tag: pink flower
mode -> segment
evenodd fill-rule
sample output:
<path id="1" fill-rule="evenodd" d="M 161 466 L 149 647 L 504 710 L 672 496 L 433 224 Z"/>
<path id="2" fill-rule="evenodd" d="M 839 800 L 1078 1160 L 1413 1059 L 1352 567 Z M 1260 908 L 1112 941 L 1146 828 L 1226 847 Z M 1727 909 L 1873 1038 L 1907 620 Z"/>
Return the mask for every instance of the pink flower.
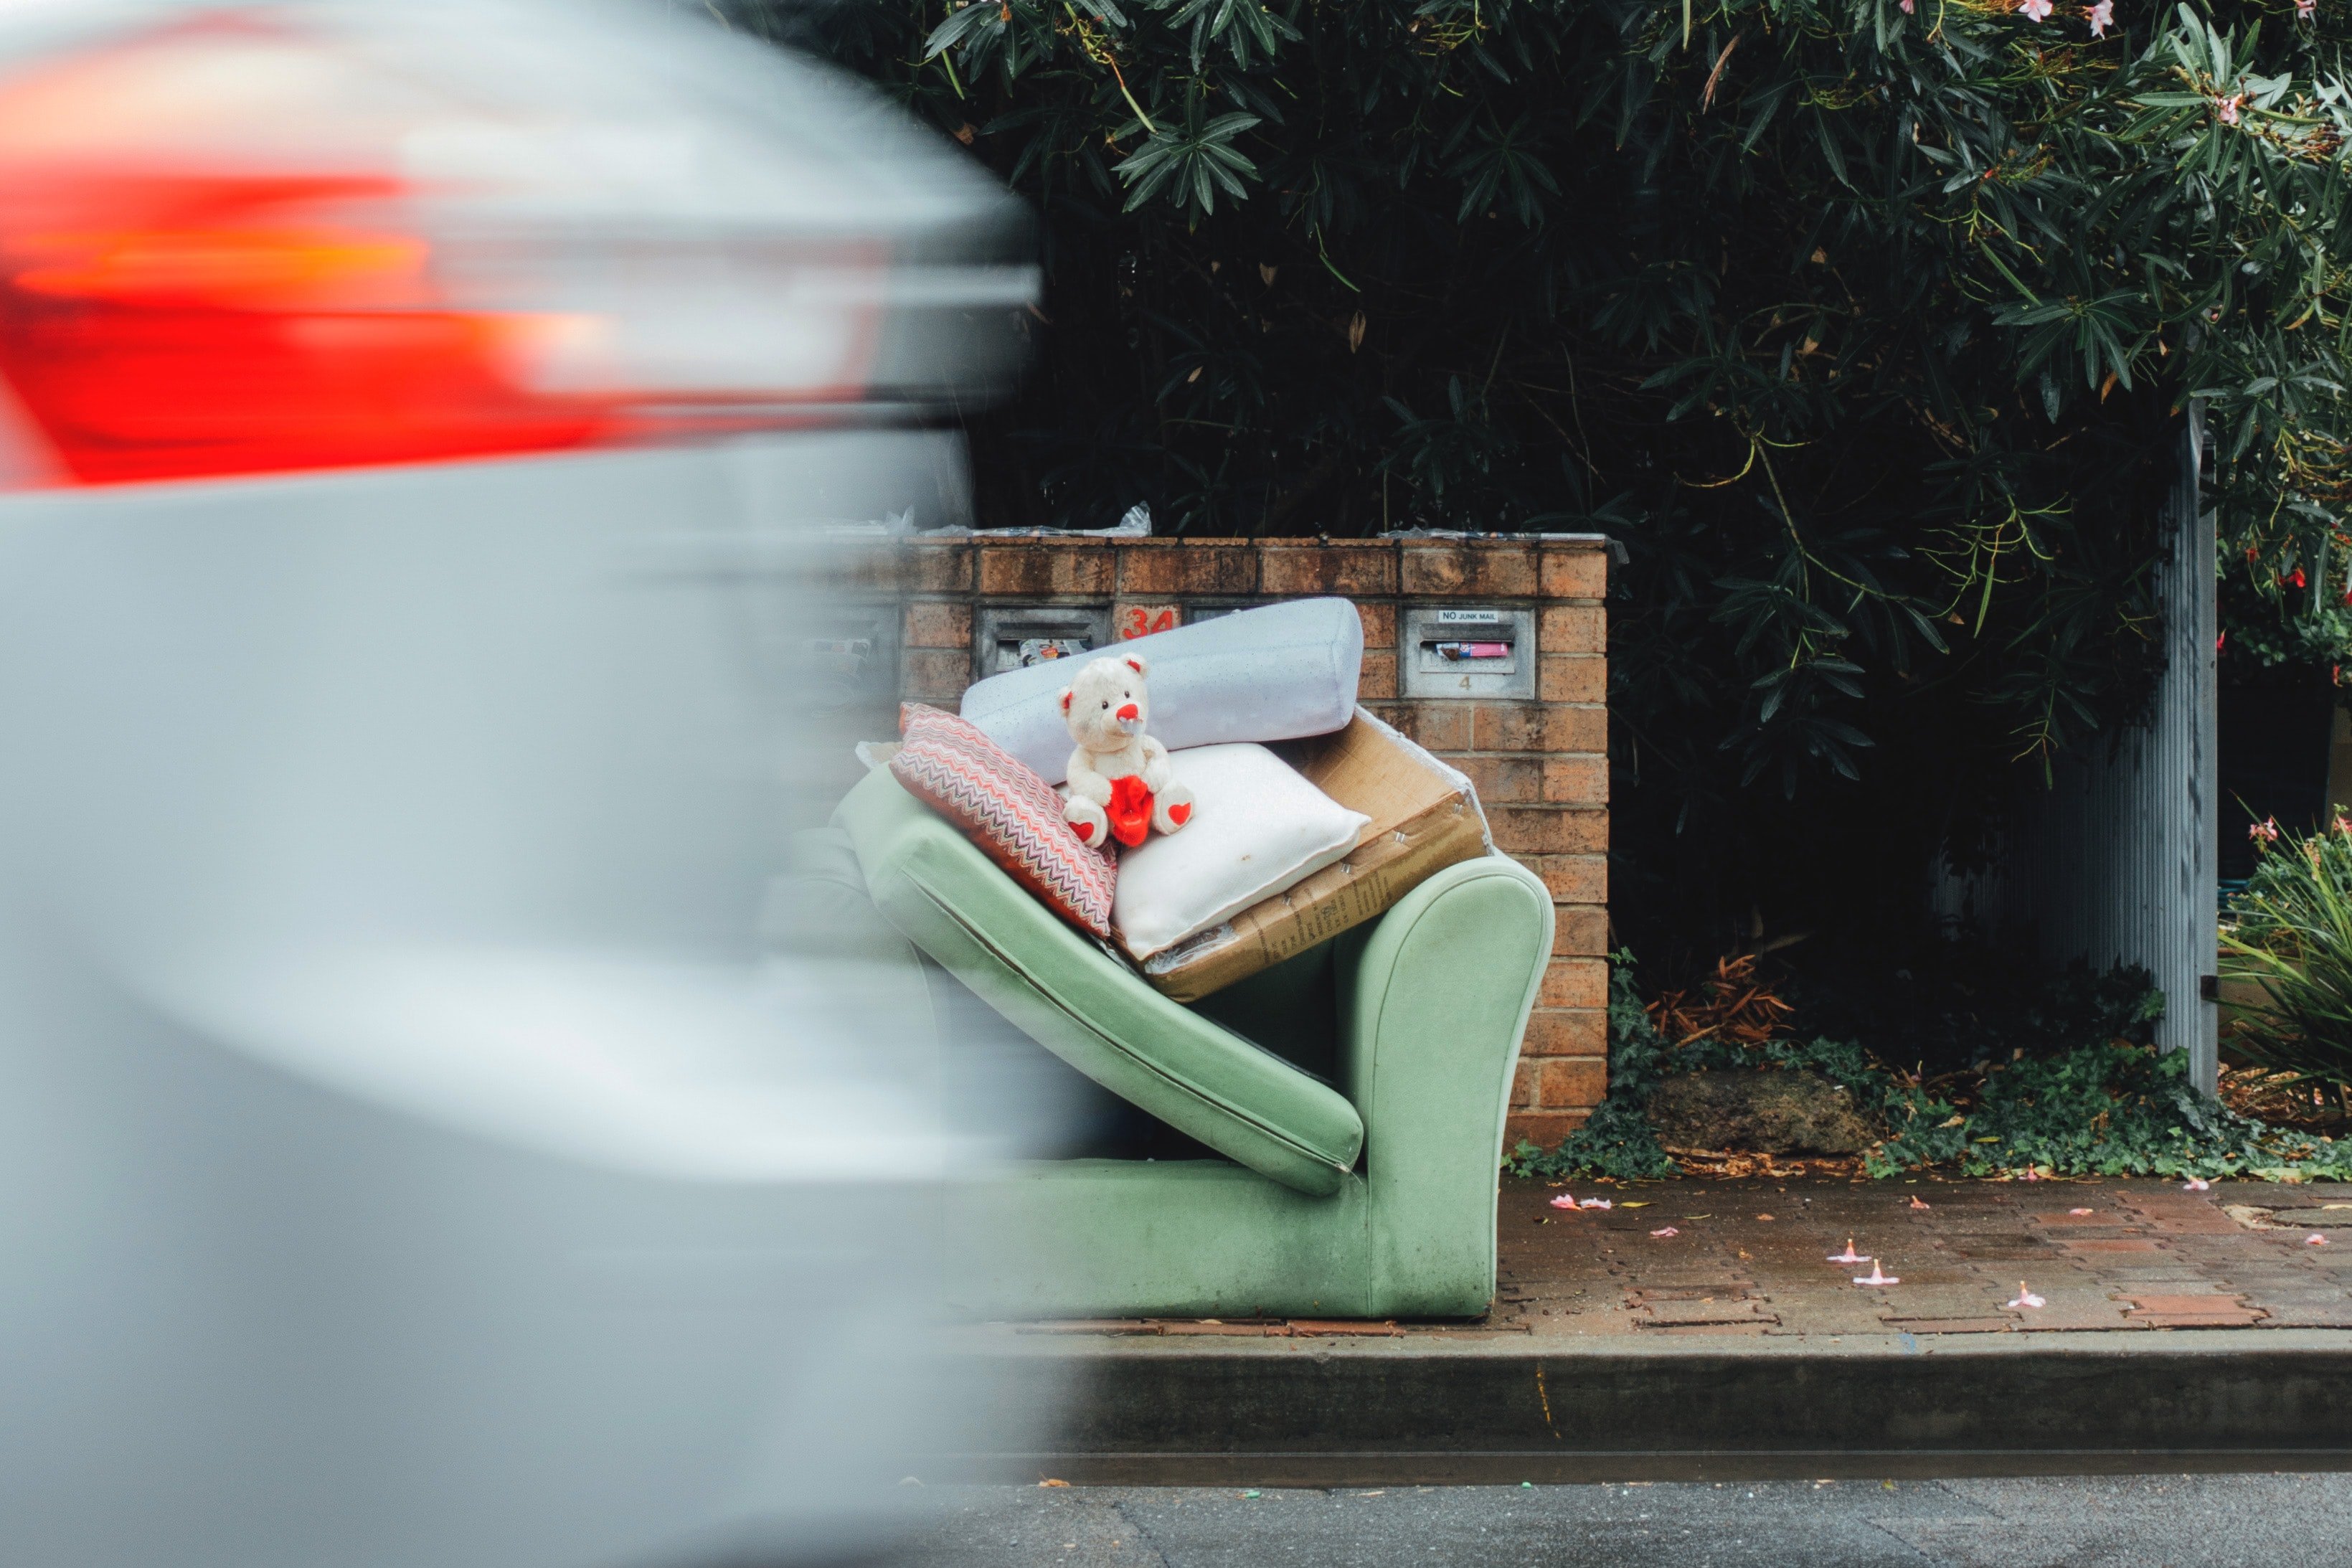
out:
<path id="1" fill-rule="evenodd" d="M 2095 39 L 2103 37 L 2105 31 L 2113 26 L 2113 0 L 2099 0 L 2086 10 L 2092 35 Z"/>
<path id="2" fill-rule="evenodd" d="M 2092 1215 L 2095 1211 L 2088 1207 L 2075 1207 L 2069 1210 L 2070 1215 L 2077 1216 L 2084 1216 Z"/>
<path id="3" fill-rule="evenodd" d="M 1871 1275 L 1864 1277 L 1856 1277 L 1853 1281 L 1858 1286 L 1893 1286 L 1900 1283 L 1899 1278 L 1885 1276 L 1878 1258 L 1872 1258 L 1873 1268 Z"/>
<path id="4" fill-rule="evenodd" d="M 1670 1226 L 1652 1230 L 1649 1234 L 1654 1237 L 1673 1237 L 1679 1234 L 1677 1227 Z"/>
<path id="5" fill-rule="evenodd" d="M 2053 0 L 2021 0 L 2019 11 L 2030 19 L 2037 23 L 2046 20 L 2053 12 Z"/>
<path id="6" fill-rule="evenodd" d="M 1855 1251 L 1853 1239 L 1850 1236 L 1845 1250 L 1838 1255 L 1830 1255 L 1826 1260 L 1835 1263 L 1847 1264 L 1866 1260 Z"/>
<path id="7" fill-rule="evenodd" d="M 2218 113 L 2221 123 L 2232 126 L 2240 124 L 2240 110 L 2246 99 L 2246 93 L 2240 92 L 2226 98 L 2215 97 L 2213 100 L 2217 106 Z"/>
<path id="8" fill-rule="evenodd" d="M 1612 1201 L 1600 1198 L 1586 1198 L 1575 1205 L 1581 1209 L 1591 1209 L 1610 1210 L 1612 1206 Z"/>
<path id="9" fill-rule="evenodd" d="M 2312 21 L 2315 16 L 2317 7 L 2316 0 L 2295 0 L 2298 21 Z"/>
<path id="10" fill-rule="evenodd" d="M 1910 1199 L 1908 1206 L 1914 1210 L 1926 1210 L 1931 1208 L 1931 1205 L 1915 1194 Z"/>
<path id="11" fill-rule="evenodd" d="M 2274 818 L 2267 818 L 2261 823 L 2250 824 L 2247 834 L 2251 842 L 2273 843 L 2280 837 L 2280 829 Z"/>
<path id="12" fill-rule="evenodd" d="M 2324 1246 L 2328 1244 L 2328 1238 L 2321 1234 L 2315 1232 L 2305 1238 L 2305 1246 Z"/>
<path id="13" fill-rule="evenodd" d="M 2332 826 L 2335 832 L 2352 837 L 2352 822 L 2340 815 L 2334 818 Z"/>
<path id="14" fill-rule="evenodd" d="M 2009 1310 L 2024 1310 L 2040 1309 L 2046 1305 L 2045 1299 L 2028 1290 L 2025 1281 L 2021 1281 L 2018 1297 L 2005 1304 Z"/>
<path id="15" fill-rule="evenodd" d="M 2202 1178 L 2189 1177 L 2183 1184 L 2183 1190 L 2201 1192 L 2210 1190 L 2210 1183 Z"/>
<path id="16" fill-rule="evenodd" d="M 1906 15 L 1911 15 L 1915 13 L 1914 0 L 1899 0 L 1900 9 Z"/>
<path id="17" fill-rule="evenodd" d="M 1578 1208 L 1578 1202 L 1571 1194 L 1564 1193 L 1550 1199 L 1550 1206 L 1560 1209 L 1574 1210 Z"/>

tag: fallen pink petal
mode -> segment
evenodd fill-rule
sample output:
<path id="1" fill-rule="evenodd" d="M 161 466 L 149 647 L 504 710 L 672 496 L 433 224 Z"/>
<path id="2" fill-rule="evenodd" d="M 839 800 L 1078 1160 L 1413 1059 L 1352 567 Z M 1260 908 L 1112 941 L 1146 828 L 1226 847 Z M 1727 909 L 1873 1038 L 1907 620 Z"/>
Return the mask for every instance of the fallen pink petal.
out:
<path id="1" fill-rule="evenodd" d="M 1843 1253 L 1836 1255 L 1830 1255 L 1826 1260 L 1835 1263 L 1850 1264 L 1866 1260 L 1864 1256 L 1856 1253 L 1853 1239 L 1850 1236 L 1846 1247 Z"/>
<path id="2" fill-rule="evenodd" d="M 2044 1298 L 2030 1292 L 2024 1281 L 2021 1281 L 2018 1297 L 2005 1304 L 2009 1310 L 2024 1310 L 2040 1309 L 2046 1305 Z"/>
<path id="3" fill-rule="evenodd" d="M 2210 1190 L 2210 1184 L 2205 1179 L 2190 1177 L 2183 1184 L 2183 1190 L 2201 1192 Z"/>
<path id="4" fill-rule="evenodd" d="M 1597 1198 L 1586 1198 L 1575 1205 L 1583 1209 L 1591 1209 L 1609 1210 L 1613 1206 L 1611 1200 Z"/>
<path id="5" fill-rule="evenodd" d="M 2083 1216 L 2089 1215 L 2095 1213 L 2094 1209 L 2087 1207 L 2074 1207 L 2068 1211 L 2071 1215 Z"/>
<path id="6" fill-rule="evenodd" d="M 1579 1207 L 1578 1200 L 1569 1194 L 1562 1194 L 1550 1199 L 1550 1207 L 1573 1210 Z"/>
<path id="7" fill-rule="evenodd" d="M 1649 1233 L 1654 1237 L 1670 1237 L 1677 1236 L 1679 1232 L 1677 1227 L 1670 1226 L 1655 1229 Z"/>
<path id="8" fill-rule="evenodd" d="M 1893 1286 L 1900 1283 L 1899 1278 L 1885 1275 L 1879 1260 L 1873 1257 L 1873 1270 L 1869 1276 L 1855 1278 L 1853 1281 L 1857 1286 Z"/>
<path id="9" fill-rule="evenodd" d="M 2328 1238 L 2324 1235 L 2317 1233 L 2314 1233 L 2305 1238 L 2305 1246 L 2324 1246 L 2328 1244 Z"/>
<path id="10" fill-rule="evenodd" d="M 1933 1206 L 1916 1195 L 1912 1195 L 1909 1202 L 1909 1207 L 1914 1210 L 1926 1210 Z"/>

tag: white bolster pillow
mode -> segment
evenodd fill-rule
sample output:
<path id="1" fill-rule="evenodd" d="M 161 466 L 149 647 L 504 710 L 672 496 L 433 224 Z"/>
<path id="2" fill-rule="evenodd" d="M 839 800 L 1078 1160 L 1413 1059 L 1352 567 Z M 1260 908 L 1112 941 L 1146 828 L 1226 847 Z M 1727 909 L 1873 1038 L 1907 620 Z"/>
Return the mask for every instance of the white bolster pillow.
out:
<path id="1" fill-rule="evenodd" d="M 961 715 L 1052 784 L 1064 782 L 1073 743 L 1058 700 L 1080 663 L 1134 652 L 1145 658 L 1150 701 L 1146 732 L 1172 751 L 1223 742 L 1269 742 L 1335 731 L 1346 726 L 1354 712 L 1362 654 L 1362 625 L 1352 602 L 1320 597 L 1261 606 L 992 677 L 966 689 Z"/>

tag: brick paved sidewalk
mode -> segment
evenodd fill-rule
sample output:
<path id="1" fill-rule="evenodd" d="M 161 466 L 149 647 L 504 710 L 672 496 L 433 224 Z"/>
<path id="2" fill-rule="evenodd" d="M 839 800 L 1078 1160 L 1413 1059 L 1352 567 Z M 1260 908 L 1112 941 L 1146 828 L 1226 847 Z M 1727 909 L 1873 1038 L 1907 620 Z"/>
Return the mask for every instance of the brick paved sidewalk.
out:
<path id="1" fill-rule="evenodd" d="M 1505 1181 L 1500 1207 L 1500 1301 L 1481 1332 L 1564 1338 L 1677 1335 L 1823 1336 L 2236 1328 L 2352 1328 L 2352 1187 L 2217 1182 L 2209 1193 L 2187 1191 L 2177 1182 L 2127 1179 L 2039 1182 L 1675 1181 L 1617 1186 Z M 1827 1262 L 1849 1239 L 1900 1284 L 1864 1288 L 1852 1283 L 1871 1267 Z M 1612 1200 L 1612 1209 L 1556 1210 L 1549 1202 L 1562 1192 Z M 2021 1282 L 2047 1305 L 2012 1310 Z"/>

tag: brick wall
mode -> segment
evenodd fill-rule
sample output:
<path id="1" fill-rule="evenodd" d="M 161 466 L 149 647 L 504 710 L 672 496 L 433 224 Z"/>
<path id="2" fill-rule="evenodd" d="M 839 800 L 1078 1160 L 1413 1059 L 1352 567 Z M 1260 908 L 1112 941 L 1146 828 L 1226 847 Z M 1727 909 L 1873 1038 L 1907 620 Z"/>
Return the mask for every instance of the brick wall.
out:
<path id="1" fill-rule="evenodd" d="M 1555 948 L 1526 1037 L 1512 1103 L 1509 1132 L 1549 1145 L 1580 1123 L 1605 1091 L 1607 891 L 1606 547 L 1602 540 L 1120 541 L 984 535 L 908 543 L 847 573 L 844 587 L 890 588 L 903 600 L 900 696 L 951 708 L 975 675 L 975 612 L 1004 604 L 1108 606 L 1116 637 L 1181 626 L 1192 611 L 1307 596 L 1340 595 L 1356 604 L 1365 628 L 1362 704 L 1474 778 L 1498 847 L 1538 873 L 1552 891 L 1558 919 Z M 1535 698 L 1527 701 L 1402 697 L 1398 633 L 1404 609 L 1468 604 L 1534 612 L 1538 656 Z"/>

